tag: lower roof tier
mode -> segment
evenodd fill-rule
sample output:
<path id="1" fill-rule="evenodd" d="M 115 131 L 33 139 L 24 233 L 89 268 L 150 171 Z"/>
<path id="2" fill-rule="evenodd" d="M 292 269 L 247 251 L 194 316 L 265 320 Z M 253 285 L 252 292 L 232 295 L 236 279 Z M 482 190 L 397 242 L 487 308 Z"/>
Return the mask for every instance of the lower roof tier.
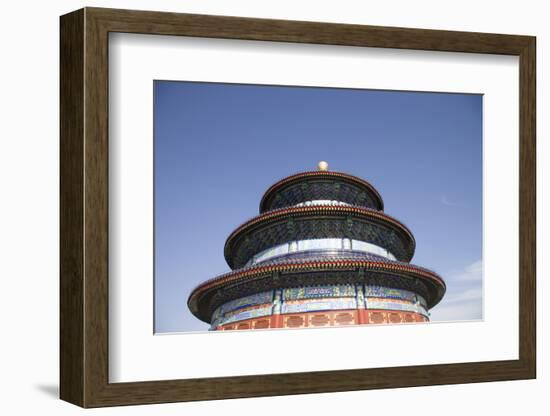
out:
<path id="1" fill-rule="evenodd" d="M 409 262 L 413 256 L 415 248 L 415 240 L 410 230 L 400 222 L 392 217 L 382 212 L 371 209 L 353 206 L 316 205 L 287 208 L 268 212 L 246 222 L 233 231 L 226 241 L 224 249 L 224 255 L 228 264 L 232 269 L 241 268 L 255 256 L 268 249 L 291 241 L 330 238 L 346 238 L 371 243 L 388 251 L 400 261 Z"/>
<path id="2" fill-rule="evenodd" d="M 417 294 L 425 300 L 428 309 L 436 305 L 444 295 L 446 286 L 442 278 L 434 272 L 411 264 L 389 260 L 376 255 L 341 251 L 317 256 L 313 253 L 299 253 L 294 256 L 286 256 L 239 269 L 207 281 L 195 288 L 188 299 L 188 307 L 194 315 L 206 322 L 210 322 L 216 309 L 226 303 L 246 296 L 281 288 L 342 284 L 360 284 L 406 290 Z"/>

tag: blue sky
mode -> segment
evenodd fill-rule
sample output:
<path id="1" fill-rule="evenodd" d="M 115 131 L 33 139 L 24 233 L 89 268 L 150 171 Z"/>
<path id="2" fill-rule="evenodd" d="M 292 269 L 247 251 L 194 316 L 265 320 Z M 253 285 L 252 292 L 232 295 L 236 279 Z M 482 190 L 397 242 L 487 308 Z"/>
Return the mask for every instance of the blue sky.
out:
<path id="1" fill-rule="evenodd" d="M 383 196 L 386 212 L 406 224 L 416 237 L 417 247 L 412 263 L 432 269 L 442 275 L 448 286 L 446 297 L 432 312 L 432 321 L 482 319 L 482 95 L 291 87 L 189 82 L 155 81 L 154 121 L 155 151 L 155 332 L 173 332 L 208 329 L 208 325 L 201 322 L 188 311 L 186 300 L 191 290 L 199 283 L 229 270 L 223 256 L 224 241 L 233 229 L 258 213 L 260 199 L 266 189 L 279 179 L 301 171 L 314 170 L 318 161 L 327 160 L 331 170 L 346 172 L 367 179 Z"/>

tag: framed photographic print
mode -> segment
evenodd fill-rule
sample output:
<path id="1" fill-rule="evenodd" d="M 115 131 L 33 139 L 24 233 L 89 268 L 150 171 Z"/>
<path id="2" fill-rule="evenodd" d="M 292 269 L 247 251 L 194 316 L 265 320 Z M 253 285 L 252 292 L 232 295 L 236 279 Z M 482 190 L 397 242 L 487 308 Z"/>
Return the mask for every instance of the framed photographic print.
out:
<path id="1" fill-rule="evenodd" d="M 536 373 L 535 292 L 535 37 L 90 8 L 61 16 L 61 398 L 84 407 L 92 407 L 535 378 Z"/>

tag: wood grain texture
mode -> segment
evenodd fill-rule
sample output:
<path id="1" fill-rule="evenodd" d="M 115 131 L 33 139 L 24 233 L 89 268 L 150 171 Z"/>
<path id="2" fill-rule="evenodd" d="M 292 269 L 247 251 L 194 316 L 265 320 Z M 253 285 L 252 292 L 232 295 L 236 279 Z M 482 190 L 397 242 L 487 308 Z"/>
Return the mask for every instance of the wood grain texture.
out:
<path id="1" fill-rule="evenodd" d="M 519 318 L 520 358 L 532 378 L 536 378 L 536 41 L 534 37 L 523 50 L 520 55 L 520 101 L 519 105 L 520 125 L 520 132 L 519 155 L 520 159 L 519 202 L 519 235 L 520 241 L 519 252 Z"/>
<path id="2" fill-rule="evenodd" d="M 85 372 L 82 350 L 84 346 L 84 322 L 83 257 L 84 253 L 83 204 L 84 189 L 83 182 L 84 160 L 83 154 L 84 122 L 83 105 L 84 81 L 83 77 L 84 61 L 84 12 L 80 10 L 61 19 L 60 26 L 61 33 L 60 40 L 60 192 L 60 398 L 79 405 L 84 405 L 83 379 Z"/>
<path id="3" fill-rule="evenodd" d="M 106 9 L 86 8 L 61 17 L 61 312 L 61 398 L 84 407 L 91 407 L 342 391 L 534 378 L 536 374 L 535 293 L 535 104 L 535 37 L 320 23 Z M 108 383 L 108 36 L 108 32 L 115 32 L 340 45 L 353 46 L 514 55 L 520 58 L 520 266 L 519 274 L 520 298 L 520 356 L 518 360 L 284 374 L 126 383 Z"/>

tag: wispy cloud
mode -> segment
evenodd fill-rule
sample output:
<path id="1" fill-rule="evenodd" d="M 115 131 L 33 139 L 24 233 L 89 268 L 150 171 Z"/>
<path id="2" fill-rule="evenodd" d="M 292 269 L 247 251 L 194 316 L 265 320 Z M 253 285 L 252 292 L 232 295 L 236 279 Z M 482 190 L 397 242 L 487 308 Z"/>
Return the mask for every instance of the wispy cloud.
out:
<path id="1" fill-rule="evenodd" d="M 443 205 L 450 206 L 455 206 L 456 204 L 456 203 L 449 200 L 445 195 L 441 195 L 440 201 Z"/>
<path id="2" fill-rule="evenodd" d="M 466 321 L 479 320 L 483 318 L 483 308 L 481 300 L 477 301 L 471 302 L 454 303 L 439 305 L 431 311 L 430 319 L 432 322 L 459 321 Z"/>
<path id="3" fill-rule="evenodd" d="M 481 300 L 482 298 L 482 294 L 480 288 L 473 288 L 455 293 L 450 293 L 445 299 L 445 303 L 462 303 Z"/>
<path id="4" fill-rule="evenodd" d="M 457 282 L 467 282 L 482 281 L 483 263 L 481 259 L 466 266 L 462 269 L 458 271 L 449 274 L 447 279 Z"/>
<path id="5" fill-rule="evenodd" d="M 429 312 L 431 312 L 431 321 L 450 321 L 473 320 L 482 319 L 483 314 L 482 307 L 482 282 L 483 264 L 481 259 L 465 266 L 461 269 L 450 273 L 444 277 L 447 283 L 447 292 L 441 302 Z"/>

